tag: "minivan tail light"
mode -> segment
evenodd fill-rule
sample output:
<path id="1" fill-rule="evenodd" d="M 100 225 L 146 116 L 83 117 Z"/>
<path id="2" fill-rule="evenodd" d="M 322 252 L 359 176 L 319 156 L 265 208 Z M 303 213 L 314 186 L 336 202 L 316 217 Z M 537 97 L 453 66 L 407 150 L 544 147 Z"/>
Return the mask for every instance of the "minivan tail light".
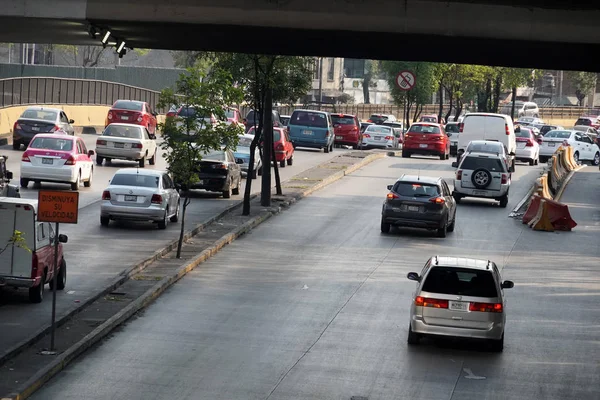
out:
<path id="1" fill-rule="evenodd" d="M 102 200 L 111 200 L 111 196 L 109 191 L 108 190 L 104 190 L 106 191 L 103 191 L 102 196 Z"/>
<path id="2" fill-rule="evenodd" d="M 429 201 L 436 204 L 443 204 L 445 203 L 445 199 L 441 197 L 433 197 L 435 198 L 430 198 Z"/>
<path id="3" fill-rule="evenodd" d="M 153 194 L 151 199 L 151 203 L 156 204 L 162 204 L 162 202 L 163 200 L 161 195 L 155 194 Z"/>
<path id="4" fill-rule="evenodd" d="M 415 305 L 418 306 L 426 307 L 439 308 L 447 309 L 448 307 L 448 300 L 438 299 L 428 298 L 420 296 L 415 297 Z"/>
<path id="5" fill-rule="evenodd" d="M 503 307 L 502 303 L 479 303 L 473 302 L 469 304 L 469 311 L 476 312 L 491 312 L 502 313 L 503 311 Z"/>
<path id="6" fill-rule="evenodd" d="M 506 135 L 510 135 L 510 131 L 508 125 L 509 124 L 505 124 L 505 133 Z"/>
<path id="7" fill-rule="evenodd" d="M 22 156 L 22 160 L 20 161 L 25 162 L 30 162 L 30 157 L 28 153 L 26 152 L 24 152 Z"/>
<path id="8" fill-rule="evenodd" d="M 33 279 L 37 277 L 38 275 L 38 257 L 36 253 L 34 251 L 32 254 L 32 261 L 31 278 Z M 44 282 L 42 282 L 40 284 L 44 285 Z"/>
<path id="9" fill-rule="evenodd" d="M 462 170 L 457 170 L 456 175 L 456 180 L 462 180 Z"/>
<path id="10" fill-rule="evenodd" d="M 502 184 L 507 184 L 508 182 L 508 175 L 506 174 L 502 174 L 501 183 Z"/>

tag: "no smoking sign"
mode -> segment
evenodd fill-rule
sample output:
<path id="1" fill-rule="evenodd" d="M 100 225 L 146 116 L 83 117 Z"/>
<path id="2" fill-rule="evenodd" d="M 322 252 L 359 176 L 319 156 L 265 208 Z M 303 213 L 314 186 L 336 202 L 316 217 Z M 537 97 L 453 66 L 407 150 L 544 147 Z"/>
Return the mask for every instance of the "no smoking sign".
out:
<path id="1" fill-rule="evenodd" d="M 398 87 L 400 90 L 407 91 L 411 90 L 414 86 L 416 82 L 416 78 L 414 74 L 410 71 L 404 70 L 406 71 L 402 71 L 397 75 L 396 79 L 396 83 Z"/>

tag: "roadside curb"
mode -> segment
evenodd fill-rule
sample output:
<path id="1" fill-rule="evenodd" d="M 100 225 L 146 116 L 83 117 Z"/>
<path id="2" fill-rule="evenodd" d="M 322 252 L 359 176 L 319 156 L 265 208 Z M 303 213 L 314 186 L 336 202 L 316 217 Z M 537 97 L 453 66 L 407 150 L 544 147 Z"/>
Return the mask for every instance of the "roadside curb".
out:
<path id="1" fill-rule="evenodd" d="M 170 243 L 154 252 L 151 256 L 144 259 L 134 264 L 120 273 L 106 286 L 101 290 L 86 300 L 81 302 L 79 306 L 56 320 L 56 327 L 59 327 L 75 315 L 94 302 L 101 297 L 111 292 L 115 289 L 120 286 L 132 276 L 140 272 L 153 262 L 159 259 L 177 248 L 179 239 L 174 239 Z M 15 356 L 23 350 L 49 333 L 52 327 L 48 326 L 39 330 L 31 337 L 23 341 L 11 349 L 0 355 L 0 365 Z M 226 208 L 226 209 L 202 222 L 184 234 L 184 241 L 188 240 L 203 230 L 207 226 L 243 205 L 241 201 Z M 250 196 L 251 200 L 257 197 L 257 193 Z"/>
<path id="2" fill-rule="evenodd" d="M 45 383 L 65 368 L 69 363 L 105 337 L 117 327 L 126 321 L 139 311 L 145 308 L 175 283 L 202 263 L 217 253 L 226 246 L 291 205 L 299 199 L 303 198 L 378 159 L 384 158 L 389 154 L 383 153 L 377 153 L 368 155 L 358 162 L 341 171 L 334 173 L 317 184 L 301 192 L 287 200 L 282 201 L 279 206 L 275 205 L 269 208 L 264 209 L 256 216 L 247 221 L 239 227 L 224 235 L 194 258 L 178 268 L 174 274 L 164 278 L 127 306 L 104 322 L 74 345 L 70 347 L 58 356 L 24 383 L 17 393 L 12 393 L 1 400 L 22 400 L 27 398 L 35 392 Z M 136 273 L 142 270 L 153 261 L 161 257 L 164 250 L 169 247 L 176 247 L 178 240 L 175 240 L 168 246 L 158 251 L 151 257 L 138 264 L 143 266 L 137 272 L 135 267 L 123 273 L 116 280 L 123 282 Z M 242 200 L 209 220 L 213 222 L 237 207 L 242 207 Z M 204 226 L 209 223 L 202 223 L 186 234 L 186 240 L 196 234 L 201 230 L 200 226 Z M 80 307 L 74 312 L 70 316 L 85 308 L 91 301 L 87 301 L 85 305 Z M 106 290 L 95 298 L 101 296 L 112 289 Z M 251 195 L 251 199 L 257 198 L 259 194 Z M 62 317 L 61 322 L 67 321 L 68 317 Z M 28 344 L 34 341 L 28 340 Z"/>
<path id="3" fill-rule="evenodd" d="M 6 134 L 0 134 L 0 146 L 8 145 L 9 139 L 12 135 L 13 134 L 8 133 Z"/>
<path id="4" fill-rule="evenodd" d="M 569 173 L 565 179 L 561 187 L 556 195 L 554 200 L 558 202 L 559 202 L 568 184 L 576 172 L 577 172 L 586 167 L 586 165 L 581 165 L 574 170 L 570 172 Z"/>

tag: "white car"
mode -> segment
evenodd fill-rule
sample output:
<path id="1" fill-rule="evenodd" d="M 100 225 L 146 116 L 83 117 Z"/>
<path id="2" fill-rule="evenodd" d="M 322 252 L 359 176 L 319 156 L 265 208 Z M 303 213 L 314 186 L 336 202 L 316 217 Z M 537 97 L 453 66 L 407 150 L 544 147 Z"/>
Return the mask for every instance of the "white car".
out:
<path id="1" fill-rule="evenodd" d="M 505 208 L 508 203 L 508 197 L 511 180 L 511 175 L 504 160 L 501 155 L 488 153 L 468 152 L 463 157 L 458 167 L 454 184 L 453 196 L 458 204 L 463 197 L 471 197 L 493 199 L 499 201 L 501 207 Z"/>
<path id="2" fill-rule="evenodd" d="M 393 128 L 389 126 L 377 125 L 370 125 L 364 130 L 363 137 L 362 148 L 397 148 L 399 140 L 394 134 Z"/>
<path id="3" fill-rule="evenodd" d="M 90 187 L 92 183 L 93 171 L 93 162 L 91 157 L 94 153 L 93 149 L 88 151 L 83 140 L 79 137 L 60 134 L 38 134 L 33 139 L 22 156 L 21 165 L 20 182 L 21 188 L 26 188 L 31 180 L 36 183 L 47 182 L 70 184 L 72 190 L 78 190 L 82 181 L 85 187 Z"/>
<path id="4" fill-rule="evenodd" d="M 178 222 L 180 197 L 171 178 L 167 172 L 163 171 L 133 168 L 125 168 L 117 171 L 111 180 L 109 185 L 102 193 L 101 213 L 100 220 L 102 226 L 108 226 L 111 220 L 150 221 L 157 223 L 160 229 L 165 229 L 169 221 Z"/>
<path id="5" fill-rule="evenodd" d="M 574 130 L 553 130 L 546 133 L 542 140 L 542 144 L 540 148 L 540 162 L 546 162 L 561 145 L 572 146 L 574 150 L 574 158 L 578 161 L 591 161 L 593 165 L 600 165 L 600 149 L 596 143 L 587 135 L 581 132 Z"/>
<path id="6" fill-rule="evenodd" d="M 517 144 L 516 153 L 516 160 L 521 161 L 528 162 L 530 166 L 537 165 L 539 161 L 540 147 L 538 143 L 537 136 L 531 131 L 533 130 L 529 128 L 522 127 L 516 133 L 516 140 Z"/>
<path id="7" fill-rule="evenodd" d="M 105 159 L 108 163 L 113 159 L 117 159 L 133 161 L 137 161 L 140 167 L 144 168 L 147 159 L 150 165 L 154 165 L 156 161 L 157 147 L 154 135 L 150 133 L 145 126 L 130 124 L 118 123 L 114 123 L 107 126 L 100 137 L 96 140 L 96 161 L 97 165 L 101 165 Z"/>

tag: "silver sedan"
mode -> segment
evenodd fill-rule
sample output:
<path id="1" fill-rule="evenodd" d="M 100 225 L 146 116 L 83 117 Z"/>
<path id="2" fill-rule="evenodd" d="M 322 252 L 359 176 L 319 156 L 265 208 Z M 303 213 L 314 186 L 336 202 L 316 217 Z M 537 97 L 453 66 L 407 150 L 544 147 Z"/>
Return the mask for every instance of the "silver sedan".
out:
<path id="1" fill-rule="evenodd" d="M 178 222 L 180 197 L 170 176 L 166 171 L 150 170 L 144 170 L 136 168 L 125 168 L 117 171 L 110 182 L 110 184 L 102 193 L 101 213 L 100 220 L 102 226 L 108 226 L 111 220 L 150 221 L 157 223 L 160 229 L 165 229 L 169 221 Z"/>

